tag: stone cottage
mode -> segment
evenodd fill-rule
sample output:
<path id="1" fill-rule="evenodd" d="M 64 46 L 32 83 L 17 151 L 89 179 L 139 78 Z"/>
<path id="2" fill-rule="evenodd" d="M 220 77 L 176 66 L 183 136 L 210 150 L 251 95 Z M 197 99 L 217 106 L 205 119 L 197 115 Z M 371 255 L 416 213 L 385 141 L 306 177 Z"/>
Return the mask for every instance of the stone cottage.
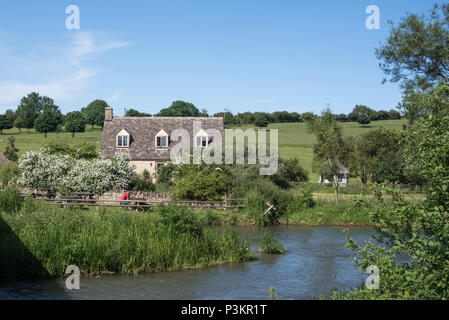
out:
<path id="1" fill-rule="evenodd" d="M 211 129 L 219 130 L 224 138 L 223 117 L 113 117 L 113 112 L 112 108 L 105 108 L 105 118 L 99 155 L 100 157 L 111 158 L 118 152 L 124 152 L 129 155 L 131 164 L 135 165 L 136 173 L 141 174 L 145 169 L 149 172 L 151 176 L 155 177 L 157 173 L 157 168 L 166 164 L 170 159 L 170 151 L 173 145 L 179 142 L 170 140 L 170 133 L 176 129 L 184 129 L 188 131 L 192 140 L 191 145 L 195 148 L 206 148 L 211 141 L 212 137 L 208 137 L 206 130 Z M 194 133 L 194 121 L 201 121 L 201 129 Z"/>

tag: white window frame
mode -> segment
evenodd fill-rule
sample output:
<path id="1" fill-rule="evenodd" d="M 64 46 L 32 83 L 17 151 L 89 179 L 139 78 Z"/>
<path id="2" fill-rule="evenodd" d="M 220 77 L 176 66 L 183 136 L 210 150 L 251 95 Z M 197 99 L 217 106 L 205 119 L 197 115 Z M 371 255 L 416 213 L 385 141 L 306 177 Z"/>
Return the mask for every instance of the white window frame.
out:
<path id="1" fill-rule="evenodd" d="M 156 134 L 155 139 L 155 146 L 156 148 L 160 148 L 165 149 L 163 148 L 168 148 L 169 142 L 169 135 L 162 129 Z M 163 139 L 161 138 L 165 137 L 165 145 L 162 144 Z M 158 138 L 160 138 L 160 145 L 158 145 Z"/>
<path id="2" fill-rule="evenodd" d="M 124 129 L 122 129 L 116 136 L 116 147 L 119 148 L 129 148 L 130 140 L 130 134 Z M 123 140 L 126 140 L 126 144 L 122 143 L 125 141 Z M 120 139 L 120 143 L 119 145 L 119 141 Z"/>
<path id="3" fill-rule="evenodd" d="M 198 148 L 207 148 L 209 145 L 209 137 L 207 133 L 202 129 L 196 134 L 195 139 L 195 147 Z"/>

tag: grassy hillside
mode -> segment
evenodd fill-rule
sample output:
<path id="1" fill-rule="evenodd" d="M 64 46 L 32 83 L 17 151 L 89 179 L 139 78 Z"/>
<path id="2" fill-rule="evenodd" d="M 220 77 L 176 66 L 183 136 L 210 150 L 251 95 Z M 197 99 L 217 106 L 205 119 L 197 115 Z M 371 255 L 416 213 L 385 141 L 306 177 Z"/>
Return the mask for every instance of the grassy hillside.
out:
<path id="1" fill-rule="evenodd" d="M 305 123 L 277 123 L 268 125 L 268 129 L 279 129 L 279 152 L 281 157 L 286 158 L 297 157 L 303 165 L 310 173 L 310 178 L 314 180 L 319 176 L 311 172 L 312 167 L 313 149 L 314 137 L 306 132 L 306 127 Z M 37 133 L 32 129 L 29 135 L 25 129 L 20 133 L 16 128 L 8 130 L 4 130 L 3 135 L 0 135 L 0 151 L 4 151 L 9 136 L 14 135 L 16 139 L 16 146 L 19 150 L 19 155 L 30 150 L 38 150 L 47 143 L 52 142 L 68 143 L 70 144 L 75 143 L 88 142 L 96 144 L 98 150 L 101 140 L 101 129 L 99 126 L 92 129 L 89 125 L 85 133 L 77 133 L 73 139 L 70 133 L 49 133 L 46 139 L 43 134 Z M 407 120 L 386 120 L 373 122 L 366 128 L 361 127 L 359 124 L 354 122 L 342 123 L 345 135 L 352 135 L 356 136 L 374 128 L 385 127 L 400 129 Z M 241 129 L 252 128 L 256 128 L 253 126 L 245 126 Z"/>

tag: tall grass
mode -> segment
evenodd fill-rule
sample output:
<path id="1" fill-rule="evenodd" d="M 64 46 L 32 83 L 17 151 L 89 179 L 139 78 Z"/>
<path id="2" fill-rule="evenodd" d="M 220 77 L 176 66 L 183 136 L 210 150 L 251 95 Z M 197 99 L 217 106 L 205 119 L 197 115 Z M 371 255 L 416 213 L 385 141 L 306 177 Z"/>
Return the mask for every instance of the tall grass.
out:
<path id="1" fill-rule="evenodd" d="M 254 257 L 250 252 L 246 242 L 242 241 L 233 231 L 229 230 L 222 235 L 215 230 L 204 229 L 200 232 L 179 231 L 179 226 L 167 221 L 167 210 L 176 210 L 165 208 L 165 219 L 162 223 L 154 213 L 137 213 L 120 210 L 109 211 L 103 208 L 96 214 L 76 209 L 61 209 L 54 206 L 41 205 L 34 211 L 26 212 L 25 209 L 15 214 L 0 213 L 0 218 L 4 220 L 18 237 L 20 241 L 42 265 L 49 276 L 62 276 L 67 266 L 72 264 L 78 266 L 83 274 L 100 274 L 106 272 L 116 272 L 130 274 L 136 274 L 144 272 L 165 271 L 210 266 L 228 262 L 236 262 L 248 260 Z M 3 240 L 0 247 L 16 245 Z"/>

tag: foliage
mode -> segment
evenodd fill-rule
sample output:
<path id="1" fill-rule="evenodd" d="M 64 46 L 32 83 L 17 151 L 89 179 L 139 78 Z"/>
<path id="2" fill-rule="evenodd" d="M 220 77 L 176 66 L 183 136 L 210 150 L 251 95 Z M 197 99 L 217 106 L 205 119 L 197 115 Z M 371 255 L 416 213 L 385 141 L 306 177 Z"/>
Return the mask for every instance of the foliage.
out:
<path id="1" fill-rule="evenodd" d="M 360 124 L 364 127 L 368 124 L 370 123 L 370 116 L 366 114 L 362 114 L 358 116 L 357 122 Z"/>
<path id="2" fill-rule="evenodd" d="M 9 187 L 6 187 L 5 191 L 0 191 L 0 210 L 7 213 L 12 213 L 16 212 L 20 210 L 22 206 L 22 199 L 19 191 L 16 187 L 12 186 L 7 186 Z"/>
<path id="3" fill-rule="evenodd" d="M 13 126 L 13 125 L 10 121 L 6 115 L 0 115 L 0 134 L 3 134 L 3 130 L 12 128 Z"/>
<path id="4" fill-rule="evenodd" d="M 275 294 L 275 289 L 274 287 L 270 287 L 268 293 L 268 294 L 272 300 L 279 300 L 280 296 L 276 293 Z"/>
<path id="5" fill-rule="evenodd" d="M 193 235 L 199 237 L 203 235 L 203 231 L 200 222 L 198 218 L 193 211 L 184 206 L 172 205 L 162 205 L 162 204 L 157 207 L 155 211 L 158 216 L 157 223 L 163 228 L 170 228 L 177 233 L 183 233 Z"/>
<path id="6" fill-rule="evenodd" d="M 3 187 L 7 186 L 7 185 L 11 182 L 15 183 L 20 176 L 20 171 L 16 163 L 12 162 L 11 162 L 4 164 L 0 165 L 0 181 Z"/>
<path id="7" fill-rule="evenodd" d="M 298 183 L 303 182 L 307 182 L 308 180 L 308 174 L 305 169 L 301 166 L 299 161 L 297 157 L 284 160 L 281 163 L 280 171 L 280 175 L 289 181 L 290 181 Z"/>
<path id="8" fill-rule="evenodd" d="M 311 133 L 315 136 L 317 141 L 314 145 L 314 161 L 315 169 L 325 176 L 330 175 L 334 177 L 333 182 L 335 193 L 335 199 L 338 203 L 339 182 L 335 177 L 338 176 L 340 169 L 338 165 L 338 161 L 343 161 L 347 159 L 348 155 L 348 148 L 343 138 L 342 127 L 337 123 L 335 118 L 328 109 L 324 111 L 321 117 L 314 118 L 306 122 L 308 130 Z"/>
<path id="9" fill-rule="evenodd" d="M 140 112 L 134 109 L 127 109 L 126 112 L 125 116 L 128 117 L 151 117 L 151 114 Z"/>
<path id="10" fill-rule="evenodd" d="M 19 151 L 15 146 L 15 138 L 14 136 L 10 136 L 9 138 L 8 136 L 8 143 L 5 149 L 4 154 L 5 156 L 8 160 L 16 162 L 18 159 L 17 152 Z"/>
<path id="11" fill-rule="evenodd" d="M 254 124 L 258 127 L 267 127 L 268 123 L 268 121 L 267 117 L 263 114 L 259 114 L 255 117 Z"/>
<path id="12" fill-rule="evenodd" d="M 18 107 L 16 111 L 17 118 L 20 118 L 20 121 L 18 122 L 19 128 L 27 128 L 28 130 L 34 127 L 35 121 L 36 119 L 43 110 L 48 109 L 56 110 L 59 108 L 54 105 L 54 101 L 50 98 L 45 96 L 40 96 L 39 93 L 33 92 L 22 98 Z"/>
<path id="13" fill-rule="evenodd" d="M 45 145 L 44 148 L 49 154 L 64 155 L 68 155 L 74 158 L 79 159 L 85 159 L 89 160 L 97 158 L 98 156 L 95 145 L 91 143 L 84 142 L 77 144 L 70 145 L 72 144 L 58 143 L 50 143 Z"/>
<path id="14" fill-rule="evenodd" d="M 200 214 L 200 220 L 201 224 L 211 226 L 221 225 L 221 220 L 217 213 L 214 210 L 210 209 L 204 209 Z"/>
<path id="15" fill-rule="evenodd" d="M 429 91 L 439 82 L 449 80 L 449 52 L 446 47 L 449 40 L 449 4 L 444 4 L 440 6 L 435 6 L 428 15 L 408 14 L 396 25 L 392 23 L 389 37 L 376 51 L 377 58 L 381 61 L 380 66 L 392 82 L 401 82 L 404 96 L 403 102 L 400 106 L 411 121 L 417 120 L 422 115 L 427 114 L 427 108 L 424 100 Z"/>
<path id="16" fill-rule="evenodd" d="M 84 132 L 85 130 L 86 124 L 86 120 L 84 116 L 81 112 L 77 111 L 75 111 L 67 114 L 64 119 L 65 123 L 64 124 L 65 131 L 70 132 L 72 133 L 72 137 L 74 137 L 76 131 L 77 132 Z"/>
<path id="17" fill-rule="evenodd" d="M 281 189 L 271 181 L 262 177 L 258 177 L 255 184 L 249 184 L 250 191 L 247 194 L 248 203 L 245 209 L 247 213 L 257 224 L 262 225 L 273 224 L 278 222 L 279 218 L 288 213 L 288 209 L 294 199 L 292 194 L 286 191 Z M 262 215 L 268 208 L 267 202 L 274 206 L 276 210 L 272 209 L 268 214 Z"/>
<path id="18" fill-rule="evenodd" d="M 278 241 L 274 239 L 272 234 L 269 232 L 264 232 L 260 241 L 259 251 L 262 253 L 269 254 L 281 254 L 285 253 L 285 250 L 281 242 Z"/>
<path id="19" fill-rule="evenodd" d="M 385 203 L 382 192 L 393 196 L 393 206 L 373 212 L 376 234 L 374 238 L 378 243 L 369 242 L 364 248 L 360 246 L 348 236 L 348 247 L 359 252 L 356 261 L 362 272 L 370 265 L 376 265 L 380 271 L 380 288 L 376 290 L 369 290 L 363 286 L 360 290 L 354 290 L 347 295 L 351 298 L 414 299 L 449 299 L 449 293 L 449 228 L 449 130 L 449 114 L 442 115 L 442 110 L 448 110 L 449 104 L 448 100 L 449 90 L 448 85 L 440 85 L 426 100 L 426 107 L 429 111 L 429 116 L 421 119 L 418 127 L 408 133 L 405 139 L 409 148 L 407 152 L 413 159 L 415 167 L 428 180 L 427 198 L 422 202 L 414 202 L 406 200 L 399 190 L 379 186 L 375 193 L 381 204 Z"/>
<path id="20" fill-rule="evenodd" d="M 48 132 L 55 132 L 58 128 L 62 121 L 62 117 L 61 113 L 58 108 L 45 108 L 38 116 L 35 120 L 34 126 L 37 132 L 44 133 L 46 138 Z"/>
<path id="21" fill-rule="evenodd" d="M 82 114 L 85 119 L 86 123 L 92 125 L 92 127 L 95 125 L 103 127 L 105 114 L 105 108 L 110 106 L 103 100 L 98 99 L 93 101 L 86 107 L 81 109 Z M 82 131 L 73 131 L 69 130 L 67 131 L 74 132 L 84 132 Z"/>
<path id="22" fill-rule="evenodd" d="M 170 107 L 161 109 L 159 113 L 154 116 L 159 117 L 201 117 L 206 116 L 208 115 L 203 113 L 205 112 L 201 112 L 191 103 L 186 102 L 182 101 L 174 101 Z"/>
<path id="23" fill-rule="evenodd" d="M 134 174 L 131 181 L 130 188 L 135 191 L 137 191 L 150 192 L 155 191 L 155 186 L 152 182 L 150 177 L 149 179 L 149 176 L 142 175 L 144 176 L 140 177 L 139 176 Z"/>
<path id="24" fill-rule="evenodd" d="M 183 165 L 179 166 L 178 176 L 175 180 L 175 185 L 174 196 L 176 199 L 187 200 L 221 200 L 223 198 L 230 188 L 231 182 L 229 173 L 227 172 L 225 168 L 219 168 L 222 170 L 216 170 L 217 166 L 201 164 L 202 165 Z"/>
<path id="25" fill-rule="evenodd" d="M 42 149 L 39 153 L 33 152 L 27 152 L 19 159 L 19 167 L 22 171 L 22 175 L 18 182 L 26 187 L 49 191 L 64 190 L 68 190 L 71 192 L 91 192 L 97 194 L 101 194 L 107 191 L 115 189 L 125 189 L 129 186 L 133 172 L 132 168 L 127 161 L 126 155 L 120 154 L 111 159 L 96 159 L 91 161 L 83 159 L 76 159 L 68 155 L 63 155 L 51 154 Z"/>
<path id="26" fill-rule="evenodd" d="M 250 252 L 247 243 L 239 238 L 234 231 L 229 230 L 222 234 L 215 230 L 193 228 L 192 233 L 180 222 L 188 212 L 178 212 L 177 217 L 181 220 L 158 222 L 158 218 L 150 213 L 137 214 L 117 208 L 102 209 L 96 215 L 91 211 L 72 209 L 62 209 L 55 206 L 40 206 L 38 202 L 35 210 L 26 211 L 22 209 L 19 214 L 10 215 L 0 212 L 0 257 L 0 282 L 27 277 L 62 277 L 67 265 L 77 265 L 83 275 L 99 275 L 106 272 L 112 272 L 128 274 L 198 268 L 230 262 L 240 262 L 255 258 Z M 170 213 L 165 212 L 166 217 Z"/>

